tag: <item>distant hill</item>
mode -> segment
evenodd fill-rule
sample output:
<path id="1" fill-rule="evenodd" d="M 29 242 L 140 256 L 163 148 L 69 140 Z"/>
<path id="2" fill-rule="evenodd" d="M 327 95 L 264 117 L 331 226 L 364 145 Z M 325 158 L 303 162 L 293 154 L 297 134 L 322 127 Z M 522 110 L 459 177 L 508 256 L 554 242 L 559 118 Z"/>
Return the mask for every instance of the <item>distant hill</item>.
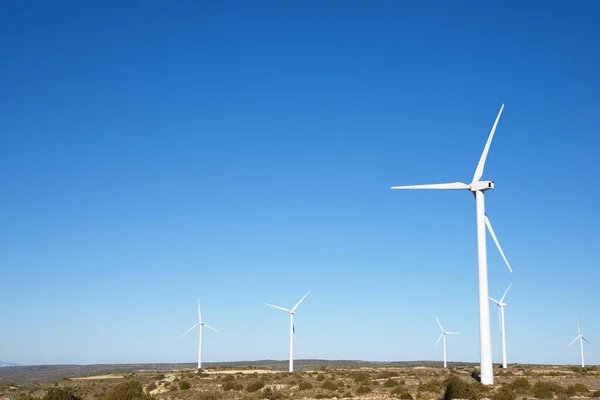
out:
<path id="1" fill-rule="evenodd" d="M 69 378 L 145 370 L 156 370 L 165 371 L 196 368 L 196 363 L 164 363 L 160 364 L 127 364 L 97 365 L 52 365 L 30 366 L 14 366 L 0 369 L 0 384 L 29 384 L 37 382 L 48 382 L 57 381 L 63 378 Z M 427 361 L 397 362 L 373 362 L 353 360 L 306 360 L 295 360 L 295 366 L 298 371 L 307 370 L 323 367 L 335 368 L 384 367 L 405 367 L 428 366 L 432 367 L 441 365 L 439 361 L 435 362 Z M 269 360 L 261 360 L 257 361 L 225 362 L 207 362 L 202 364 L 206 367 L 237 368 L 252 368 L 269 369 L 277 371 L 287 371 L 289 361 Z M 451 366 L 475 365 L 470 363 L 451 363 Z"/>
<path id="2" fill-rule="evenodd" d="M 18 364 L 14 363 L 7 362 L 3 361 L 0 360 L 0 367 L 11 367 L 18 366 Z"/>

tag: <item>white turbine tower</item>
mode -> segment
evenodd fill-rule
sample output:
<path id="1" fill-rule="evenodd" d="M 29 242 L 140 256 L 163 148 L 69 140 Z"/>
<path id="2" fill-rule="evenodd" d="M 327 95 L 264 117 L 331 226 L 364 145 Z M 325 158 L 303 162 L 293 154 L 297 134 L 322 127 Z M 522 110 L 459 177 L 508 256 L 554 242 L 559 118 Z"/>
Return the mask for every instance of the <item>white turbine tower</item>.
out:
<path id="1" fill-rule="evenodd" d="M 487 227 L 493 239 L 510 271 L 512 271 L 496 237 L 485 211 L 484 198 L 484 192 L 494 188 L 494 181 L 479 181 L 483 174 L 485 163 L 492 140 L 504 106 L 503 104 L 492 128 L 471 183 L 467 184 L 460 182 L 437 184 L 402 186 L 395 186 L 390 189 L 431 189 L 454 190 L 469 190 L 474 194 L 476 201 L 478 256 L 479 294 L 480 330 L 480 354 L 481 384 L 490 385 L 494 383 L 493 371 L 488 293 L 488 285 L 486 239 L 485 231 Z"/>
<path id="2" fill-rule="evenodd" d="M 202 355 L 202 340 L 203 326 L 217 332 L 220 332 L 214 328 L 203 322 L 200 309 L 200 303 L 198 298 L 198 312 L 199 322 L 197 323 L 181 336 L 182 339 L 185 336 L 195 328 L 199 326 L 199 336 L 198 359 L 198 369 L 201 369 Z"/>
<path id="3" fill-rule="evenodd" d="M 447 362 L 446 339 L 446 335 L 458 335 L 462 333 L 454 332 L 446 332 L 442 326 L 436 314 L 436 319 L 439 326 L 442 332 L 438 338 L 434 346 L 434 349 L 442 338 L 443 337 L 444 360 L 444 368 L 448 367 L 447 366 Z"/>
<path id="4" fill-rule="evenodd" d="M 590 342 L 581 334 L 578 317 L 577 320 L 578 336 L 568 345 L 570 346 L 576 341 L 579 339 L 580 341 L 581 357 L 581 361 L 582 367 L 585 367 L 584 354 L 583 341 L 585 341 L 589 344 Z"/>
<path id="5" fill-rule="evenodd" d="M 277 306 L 265 303 L 265 305 L 284 311 L 289 313 L 290 317 L 290 346 L 289 367 L 289 372 L 293 372 L 293 347 L 295 336 L 294 317 L 295 311 L 301 303 L 308 295 L 310 292 L 309 290 L 291 310 Z"/>
<path id="6" fill-rule="evenodd" d="M 498 305 L 499 309 L 499 319 L 501 332 L 502 344 L 502 352 L 503 368 L 506 369 L 507 367 L 506 349 L 505 330 L 504 307 L 508 305 L 504 301 L 505 297 L 509 290 L 512 285 L 512 282 L 504 293 L 500 300 L 498 301 L 490 297 L 491 301 Z"/>

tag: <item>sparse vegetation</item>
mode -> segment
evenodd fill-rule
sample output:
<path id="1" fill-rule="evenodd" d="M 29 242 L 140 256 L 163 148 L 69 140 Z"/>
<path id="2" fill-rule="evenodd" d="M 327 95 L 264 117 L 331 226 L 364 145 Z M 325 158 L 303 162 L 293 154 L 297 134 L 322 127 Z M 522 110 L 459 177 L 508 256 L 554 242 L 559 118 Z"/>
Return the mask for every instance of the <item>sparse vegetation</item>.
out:
<path id="1" fill-rule="evenodd" d="M 251 393 L 256 392 L 264 387 L 264 383 L 261 381 L 254 381 L 250 383 L 245 387 L 246 392 Z"/>
<path id="2" fill-rule="evenodd" d="M 515 391 L 511 388 L 508 386 L 503 386 L 492 396 L 492 400 L 515 400 L 517 399 L 517 395 Z"/>
<path id="3" fill-rule="evenodd" d="M 50 388 L 41 400 L 83 400 L 80 396 L 75 395 L 71 388 Z"/>
<path id="4" fill-rule="evenodd" d="M 265 371 L 255 367 L 252 371 L 229 371 L 211 368 L 196 372 L 191 370 L 150 371 L 139 371 L 135 373 L 105 373 L 101 376 L 88 375 L 84 378 L 63 379 L 59 376 L 55 381 L 30 384 L 2 384 L 4 378 L 0 374 L 0 400 L 294 400 L 323 399 L 389 399 L 406 400 L 421 399 L 428 400 L 464 398 L 468 400 L 488 399 L 493 400 L 509 400 L 544 399 L 567 400 L 571 398 L 600 398 L 600 371 L 573 372 L 572 368 L 516 366 L 511 367 L 512 376 L 507 375 L 505 370 L 498 370 L 496 386 L 484 386 L 474 380 L 478 372 L 475 367 L 454 365 L 449 371 L 437 367 L 380 369 L 376 368 L 330 368 L 313 371 L 299 371 L 294 373 Z"/>
<path id="5" fill-rule="evenodd" d="M 389 378 L 384 382 L 384 386 L 387 387 L 394 387 L 399 385 L 399 384 L 396 380 Z"/>
<path id="6" fill-rule="evenodd" d="M 146 400 L 151 398 L 149 394 L 144 393 L 143 388 L 140 382 L 136 381 L 126 381 L 119 384 L 109 391 L 108 391 L 104 397 L 104 400 Z M 44 398 L 44 400 L 64 400 L 62 399 L 48 399 Z"/>
<path id="7" fill-rule="evenodd" d="M 523 377 L 519 377 L 512 381 L 508 386 L 512 389 L 517 393 L 522 394 L 529 392 L 531 388 L 531 385 L 528 379 Z"/>
<path id="8" fill-rule="evenodd" d="M 360 395 L 367 394 L 372 392 L 372 388 L 366 385 L 362 385 L 357 388 L 355 393 L 358 395 Z"/>
<path id="9" fill-rule="evenodd" d="M 190 389 L 191 385 L 189 382 L 185 380 L 181 380 L 178 385 L 179 389 L 182 390 L 186 390 Z"/>
<path id="10" fill-rule="evenodd" d="M 479 392 L 475 387 L 475 385 L 466 382 L 457 377 L 452 377 L 447 380 L 447 384 L 446 389 L 444 395 L 444 400 L 464 399 L 469 400 L 479 400 L 480 396 Z"/>
<path id="11" fill-rule="evenodd" d="M 305 382 L 301 382 L 298 387 L 299 390 L 309 390 L 313 388 L 313 386 L 310 382 L 306 382 L 305 380 Z"/>

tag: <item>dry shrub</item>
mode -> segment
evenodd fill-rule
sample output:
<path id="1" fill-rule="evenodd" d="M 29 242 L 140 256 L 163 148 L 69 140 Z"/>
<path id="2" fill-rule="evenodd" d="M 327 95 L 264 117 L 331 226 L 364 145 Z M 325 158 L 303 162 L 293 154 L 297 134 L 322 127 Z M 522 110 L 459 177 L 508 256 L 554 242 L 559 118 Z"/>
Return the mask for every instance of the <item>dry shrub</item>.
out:
<path id="1" fill-rule="evenodd" d="M 492 400 L 516 400 L 517 396 L 517 395 L 513 389 L 507 386 L 503 386 L 492 396 Z"/>
<path id="2" fill-rule="evenodd" d="M 528 379 L 523 377 L 519 377 L 512 381 L 508 386 L 515 391 L 520 394 L 527 393 L 531 389 L 531 385 Z"/>
<path id="3" fill-rule="evenodd" d="M 389 378 L 384 382 L 384 386 L 387 387 L 394 387 L 399 385 L 399 384 L 396 380 Z"/>
<path id="4" fill-rule="evenodd" d="M 447 380 L 447 386 L 444 395 L 444 400 L 464 399 L 469 400 L 480 400 L 480 394 L 478 388 L 474 384 L 470 384 L 456 377 L 452 377 Z"/>
<path id="5" fill-rule="evenodd" d="M 104 399 L 107 400 L 147 400 L 151 399 L 151 395 L 144 393 L 143 388 L 140 382 L 136 381 L 125 381 L 116 386 L 105 394 Z M 59 400 L 57 399 L 43 399 L 46 400 Z"/>
<path id="6" fill-rule="evenodd" d="M 299 390 L 308 390 L 313 389 L 313 385 L 309 382 L 301 382 L 298 387 Z"/>
<path id="7" fill-rule="evenodd" d="M 254 381 L 250 383 L 245 387 L 246 392 L 253 393 L 251 392 L 255 392 L 263 388 L 264 387 L 264 383 L 261 381 Z"/>
<path id="8" fill-rule="evenodd" d="M 367 394 L 372 392 L 372 388 L 366 385 L 362 385 L 358 387 L 355 392 L 358 395 Z"/>

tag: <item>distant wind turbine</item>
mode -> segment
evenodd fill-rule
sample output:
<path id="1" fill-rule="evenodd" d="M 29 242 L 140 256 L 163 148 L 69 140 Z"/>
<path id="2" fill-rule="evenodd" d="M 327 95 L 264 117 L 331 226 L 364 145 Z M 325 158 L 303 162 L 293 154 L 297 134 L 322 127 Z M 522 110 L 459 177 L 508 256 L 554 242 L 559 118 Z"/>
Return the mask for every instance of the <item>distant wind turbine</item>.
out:
<path id="1" fill-rule="evenodd" d="M 570 346 L 576 341 L 579 339 L 580 341 L 581 357 L 581 361 L 582 367 L 585 367 L 584 354 L 583 341 L 585 341 L 589 344 L 591 343 L 586 339 L 585 338 L 583 334 L 581 334 L 579 322 L 578 318 L 577 317 L 577 322 L 578 336 L 568 345 Z"/>
<path id="2" fill-rule="evenodd" d="M 507 369 L 506 347 L 505 330 L 504 307 L 508 305 L 504 301 L 505 297 L 512 285 L 512 282 L 504 293 L 500 300 L 498 301 L 490 297 L 490 300 L 499 306 L 499 316 L 501 332 L 502 344 L 502 352 L 503 368 Z"/>
<path id="3" fill-rule="evenodd" d="M 454 190 L 468 190 L 472 192 L 476 200 L 478 255 L 479 292 L 480 356 L 481 384 L 490 385 L 494 384 L 493 372 L 488 292 L 487 255 L 485 229 L 486 225 L 493 239 L 510 271 L 513 272 L 496 237 L 485 211 L 484 192 L 494 188 L 494 181 L 479 181 L 483 174 L 486 160 L 495 131 L 504 107 L 504 103 L 498 114 L 487 141 L 472 180 L 470 184 L 460 182 L 437 184 L 402 186 L 395 186 L 390 189 L 431 189 Z"/>
<path id="4" fill-rule="evenodd" d="M 202 321 L 199 298 L 198 301 L 198 312 L 199 322 L 197 323 L 181 336 L 182 339 L 185 336 L 195 328 L 199 326 L 199 336 L 198 359 L 198 369 L 202 369 L 202 340 L 203 326 L 216 332 L 220 332 Z"/>
<path id="5" fill-rule="evenodd" d="M 289 372 L 293 372 L 293 346 L 295 337 L 295 333 L 294 318 L 295 311 L 302 302 L 309 294 L 311 291 L 305 294 L 296 305 L 290 310 L 277 306 L 265 303 L 265 305 L 284 311 L 289 313 L 290 317 L 290 347 L 289 368 Z"/>
<path id="6" fill-rule="evenodd" d="M 442 332 L 438 338 L 434 346 L 434 349 L 442 338 L 443 337 L 444 362 L 444 368 L 448 367 L 447 366 L 446 343 L 446 335 L 458 335 L 462 333 L 454 332 L 446 332 L 442 326 L 441 323 L 438 318 L 436 314 L 435 317 L 440 328 Z"/>

